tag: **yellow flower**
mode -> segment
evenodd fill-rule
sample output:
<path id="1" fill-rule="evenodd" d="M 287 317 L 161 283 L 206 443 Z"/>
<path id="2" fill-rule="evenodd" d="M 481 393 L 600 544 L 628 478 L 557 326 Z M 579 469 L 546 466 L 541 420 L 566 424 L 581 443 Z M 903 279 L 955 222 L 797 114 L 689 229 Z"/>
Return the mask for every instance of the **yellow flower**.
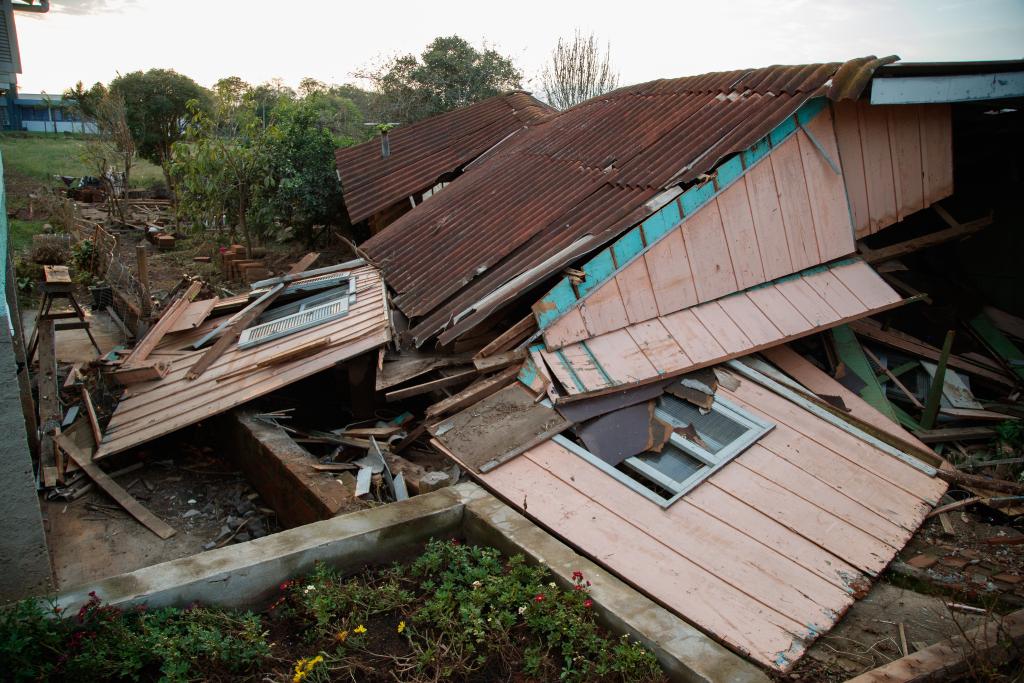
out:
<path id="1" fill-rule="evenodd" d="M 367 630 L 365 626 L 361 624 L 360 625 L 356 627 L 353 631 L 354 633 L 359 634 L 363 634 L 367 632 Z"/>
<path id="2" fill-rule="evenodd" d="M 401 620 L 398 625 L 397 628 L 397 633 L 401 634 L 405 629 L 406 624 L 404 620 Z"/>
<path id="3" fill-rule="evenodd" d="M 337 633 L 335 637 L 338 642 L 345 642 L 349 634 L 348 630 L 344 630 Z"/>

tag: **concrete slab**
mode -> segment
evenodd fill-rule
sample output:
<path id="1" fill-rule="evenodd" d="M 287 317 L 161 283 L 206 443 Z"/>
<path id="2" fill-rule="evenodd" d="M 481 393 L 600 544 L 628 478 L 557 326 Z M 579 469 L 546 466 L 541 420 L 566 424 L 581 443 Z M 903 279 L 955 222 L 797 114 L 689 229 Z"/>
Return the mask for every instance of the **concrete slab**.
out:
<path id="1" fill-rule="evenodd" d="M 84 330 L 77 329 L 73 330 L 62 330 L 56 333 L 56 355 L 58 363 L 67 363 L 88 362 L 94 360 L 98 355 Z M 128 342 L 123 332 L 104 311 L 92 312 L 86 308 L 86 318 L 90 325 L 90 329 L 103 353 L 107 353 L 117 346 L 127 346 Z M 26 341 L 30 338 L 35 326 L 38 310 L 24 310 L 22 315 Z M 57 300 L 56 306 L 64 306 L 62 300 Z"/>

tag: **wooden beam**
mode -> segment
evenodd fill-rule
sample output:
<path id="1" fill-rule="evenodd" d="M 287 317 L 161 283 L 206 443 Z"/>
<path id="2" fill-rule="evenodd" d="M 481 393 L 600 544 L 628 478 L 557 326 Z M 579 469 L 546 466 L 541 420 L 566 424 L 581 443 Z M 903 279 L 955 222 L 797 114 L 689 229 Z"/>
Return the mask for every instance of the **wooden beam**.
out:
<path id="1" fill-rule="evenodd" d="M 40 443 L 40 470 L 44 486 L 51 487 L 57 484 L 54 474 L 56 463 L 52 435 L 59 433 L 62 418 L 57 377 L 57 368 L 55 352 L 55 333 L 53 320 L 36 320 L 38 336 L 39 369 L 36 377 L 39 414 L 39 428 L 42 435 Z"/>
<path id="2" fill-rule="evenodd" d="M 139 342 L 125 361 L 123 365 L 129 367 L 138 364 L 147 359 L 149 355 L 157 346 L 164 336 L 175 324 L 179 316 L 184 313 L 195 297 L 202 289 L 203 283 L 195 280 L 179 298 L 172 303 L 157 322 Z"/>
<path id="3" fill-rule="evenodd" d="M 490 371 L 502 368 L 509 365 L 521 363 L 527 357 L 527 351 L 523 349 L 519 350 L 508 351 L 481 358 L 474 359 L 474 365 L 476 369 L 482 372 Z"/>
<path id="4" fill-rule="evenodd" d="M 921 419 L 921 427 L 925 430 L 929 430 L 934 426 L 941 400 L 944 385 L 946 368 L 955 336 L 955 330 L 949 330 L 946 334 L 932 383 L 930 387 Z"/>
<path id="5" fill-rule="evenodd" d="M 511 366 L 494 375 L 479 382 L 450 397 L 428 407 L 425 414 L 429 418 L 438 417 L 454 411 L 460 410 L 498 391 L 515 378 L 519 371 L 518 366 Z"/>
<path id="6" fill-rule="evenodd" d="M 997 433 L 994 427 L 967 427 L 965 428 L 949 428 L 926 430 L 917 430 L 912 433 L 925 444 L 956 441 L 967 441 L 993 438 Z"/>
<path id="7" fill-rule="evenodd" d="M 98 448 L 102 440 L 102 431 L 100 427 L 94 405 L 87 387 L 84 384 L 80 386 L 81 391 L 82 401 L 85 408 L 89 426 L 93 436 L 95 444 Z"/>
<path id="8" fill-rule="evenodd" d="M 126 368 L 122 366 L 106 373 L 106 376 L 121 385 L 127 385 L 160 379 L 166 376 L 170 370 L 170 363 L 166 361 L 147 361 L 142 362 L 135 366 Z"/>
<path id="9" fill-rule="evenodd" d="M 478 376 L 478 372 L 475 368 L 459 372 L 453 375 L 410 387 L 405 388 L 386 393 L 386 400 L 390 402 L 428 393 L 437 389 L 467 382 Z"/>
<path id="10" fill-rule="evenodd" d="M 65 435 L 61 434 L 54 438 L 58 447 L 80 467 L 93 482 L 119 504 L 138 521 L 162 539 L 166 539 L 176 534 L 176 530 L 155 515 L 143 506 L 109 476 L 85 453 Z"/>
<path id="11" fill-rule="evenodd" d="M 474 358 L 479 359 L 510 350 L 537 330 L 536 320 L 532 312 L 522 319 L 478 351 Z"/>
<path id="12" fill-rule="evenodd" d="M 862 256 L 865 261 L 870 264 L 878 263 L 895 258 L 956 239 L 966 237 L 983 229 L 993 222 L 992 214 L 981 218 L 920 237 L 877 249 L 867 249 L 862 251 Z"/>

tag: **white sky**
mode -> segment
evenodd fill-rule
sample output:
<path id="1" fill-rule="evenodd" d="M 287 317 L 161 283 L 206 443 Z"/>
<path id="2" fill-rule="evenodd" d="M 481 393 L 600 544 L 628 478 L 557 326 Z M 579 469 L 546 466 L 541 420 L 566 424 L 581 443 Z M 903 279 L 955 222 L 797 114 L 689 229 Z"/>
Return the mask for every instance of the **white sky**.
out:
<path id="1" fill-rule="evenodd" d="M 254 84 L 278 77 L 293 88 L 304 75 L 330 83 L 352 82 L 352 71 L 395 53 L 419 53 L 435 36 L 457 34 L 477 45 L 485 41 L 513 58 L 526 75 L 526 88 L 539 90 L 535 77 L 560 35 L 571 35 L 576 26 L 611 43 L 612 62 L 621 74 L 620 84 L 744 67 L 843 60 L 857 56 L 899 54 L 905 62 L 1024 58 L 1024 0 L 849 0 L 731 0 L 622 2 L 535 0 L 495 3 L 482 0 L 344 2 L 319 0 L 52 0 L 48 15 L 16 14 L 23 68 L 21 91 L 59 93 L 79 80 L 109 82 L 116 74 L 155 67 L 172 68 L 208 86 L 223 76 L 236 75 Z"/>

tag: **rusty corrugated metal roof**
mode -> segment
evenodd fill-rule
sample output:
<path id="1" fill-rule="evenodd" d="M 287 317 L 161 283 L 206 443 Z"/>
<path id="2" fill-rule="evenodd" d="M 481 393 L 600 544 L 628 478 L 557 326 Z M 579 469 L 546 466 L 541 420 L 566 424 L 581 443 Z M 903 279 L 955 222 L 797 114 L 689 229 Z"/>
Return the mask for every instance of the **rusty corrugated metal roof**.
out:
<path id="1" fill-rule="evenodd" d="M 491 98 L 467 107 L 427 119 L 408 126 L 401 126 L 389 132 L 390 156 L 382 159 L 380 141 L 376 139 L 356 146 L 338 149 L 335 156 L 347 210 L 353 223 L 361 221 L 401 200 L 432 186 L 443 174 L 454 171 L 475 158 L 514 131 L 552 115 L 555 111 L 526 92 L 517 91 Z"/>
<path id="2" fill-rule="evenodd" d="M 869 57 L 842 63 L 768 67 L 662 80 L 626 87 L 588 101 L 517 132 L 462 175 L 454 184 L 361 245 L 384 270 L 397 307 L 412 320 L 411 334 L 418 345 L 435 336 L 445 343 L 518 294 L 626 229 L 652 212 L 647 202 L 667 188 L 696 179 L 726 157 L 751 145 L 815 95 L 852 96 L 866 85 L 863 75 L 886 61 Z M 494 294 L 514 278 L 513 291 Z"/>

